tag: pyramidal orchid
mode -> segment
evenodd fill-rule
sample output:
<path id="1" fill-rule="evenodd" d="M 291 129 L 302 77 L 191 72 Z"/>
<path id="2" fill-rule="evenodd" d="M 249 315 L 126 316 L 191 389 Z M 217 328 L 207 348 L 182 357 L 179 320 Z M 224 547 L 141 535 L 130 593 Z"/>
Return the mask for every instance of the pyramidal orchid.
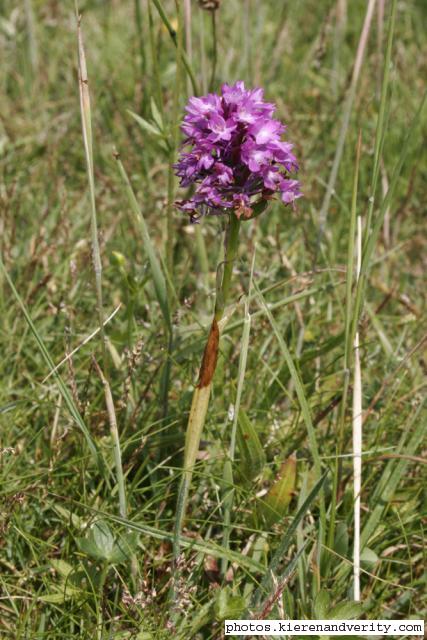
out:
<path id="1" fill-rule="evenodd" d="M 224 84 L 220 95 L 214 94 L 190 98 L 187 106 L 182 129 L 185 136 L 184 147 L 190 147 L 189 151 L 182 152 L 179 161 L 175 166 L 176 173 L 180 178 L 182 187 L 195 186 L 194 194 L 189 198 L 177 203 L 180 209 L 188 213 L 192 221 L 197 221 L 202 215 L 219 215 L 232 212 L 239 218 L 252 218 L 262 203 L 279 194 L 285 204 L 293 203 L 300 196 L 299 183 L 290 176 L 299 169 L 292 151 L 293 145 L 281 139 L 286 127 L 274 117 L 275 105 L 264 101 L 262 88 L 246 90 L 243 81 L 231 86 Z"/>
<path id="2" fill-rule="evenodd" d="M 176 561 L 180 552 L 180 539 L 192 475 L 207 411 L 212 383 L 217 361 L 221 322 L 228 298 L 234 261 L 237 254 L 240 223 L 255 217 L 264 211 L 271 200 L 277 196 L 287 205 L 292 204 L 300 197 L 299 182 L 292 176 L 299 168 L 292 151 L 293 145 L 281 139 L 286 127 L 274 117 L 275 105 L 264 101 L 262 88 L 247 89 L 241 80 L 232 85 L 223 84 L 220 95 L 212 93 L 202 97 L 192 97 L 188 102 L 182 128 L 185 137 L 181 154 L 174 168 L 182 186 L 193 190 L 191 196 L 176 203 L 178 208 L 189 215 L 191 222 L 199 222 L 203 216 L 227 216 L 224 262 L 218 267 L 217 292 L 214 316 L 204 352 L 198 382 L 194 392 L 186 434 L 182 477 L 178 495 L 174 541 L 174 557 Z"/>

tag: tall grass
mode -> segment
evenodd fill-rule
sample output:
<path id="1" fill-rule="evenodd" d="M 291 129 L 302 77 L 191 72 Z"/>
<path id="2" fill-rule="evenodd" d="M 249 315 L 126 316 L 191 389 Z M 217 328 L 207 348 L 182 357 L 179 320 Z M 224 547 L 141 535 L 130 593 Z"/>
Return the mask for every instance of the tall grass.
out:
<path id="1" fill-rule="evenodd" d="M 70 5 L 26 0 L 21 7 L 6 0 L 0 15 L 0 114 L 0 418 L 1 638 L 217 638 L 226 617 L 319 618 L 345 617 L 398 618 L 425 617 L 425 499 L 423 487 L 425 424 L 424 236 L 422 135 L 426 120 L 423 74 L 425 10 L 421 3 L 375 2 L 277 3 L 146 0 L 86 4 L 78 27 Z M 207 218 L 193 227 L 173 206 L 181 196 L 172 167 L 182 140 L 179 125 L 187 98 L 239 79 L 263 86 L 296 143 L 304 194 L 294 212 L 275 202 L 250 225 L 243 224 L 226 273 L 214 269 L 223 260 L 221 220 Z M 221 333 L 215 379 L 203 392 L 195 431 L 187 428 L 194 383 L 214 313 Z"/>

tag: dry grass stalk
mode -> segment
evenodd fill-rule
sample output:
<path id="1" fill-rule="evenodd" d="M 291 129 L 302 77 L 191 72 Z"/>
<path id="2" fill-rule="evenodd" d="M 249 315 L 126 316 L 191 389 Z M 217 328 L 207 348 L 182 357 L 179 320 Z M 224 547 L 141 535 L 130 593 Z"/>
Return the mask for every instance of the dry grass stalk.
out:
<path id="1" fill-rule="evenodd" d="M 360 601 L 360 501 L 362 466 L 362 388 L 359 343 L 359 331 L 357 330 L 355 334 L 354 345 L 354 376 L 353 399 L 353 457 L 354 479 L 354 548 L 353 552 L 354 570 L 354 600 Z M 361 267 L 362 237 L 362 229 L 361 216 L 357 217 L 357 264 L 356 281 L 359 279 Z"/>

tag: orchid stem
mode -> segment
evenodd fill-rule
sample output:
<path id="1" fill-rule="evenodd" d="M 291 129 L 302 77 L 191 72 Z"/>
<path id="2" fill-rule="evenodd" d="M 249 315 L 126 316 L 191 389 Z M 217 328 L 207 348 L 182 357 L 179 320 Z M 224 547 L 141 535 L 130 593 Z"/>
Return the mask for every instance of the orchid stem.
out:
<path id="1" fill-rule="evenodd" d="M 236 257 L 238 246 L 238 237 L 240 226 L 240 221 L 235 214 L 231 214 L 229 224 L 226 232 L 225 247 L 225 254 L 224 269 L 220 291 L 217 294 L 214 317 L 217 322 L 222 318 L 226 304 L 228 298 L 231 280 L 234 262 Z"/>
<path id="2" fill-rule="evenodd" d="M 229 293 L 234 262 L 237 256 L 240 221 L 233 212 L 230 216 L 225 238 L 225 254 L 224 269 L 220 287 L 218 287 L 213 321 L 204 352 L 199 377 L 199 382 L 194 392 L 189 417 L 186 434 L 182 475 L 178 493 L 174 533 L 174 541 L 173 556 L 174 570 L 170 598 L 173 603 L 175 589 L 175 583 L 177 575 L 177 560 L 180 554 L 180 539 L 185 516 L 192 477 L 208 407 L 213 377 L 216 367 L 218 351 L 219 335 L 218 323 L 223 317 Z"/>

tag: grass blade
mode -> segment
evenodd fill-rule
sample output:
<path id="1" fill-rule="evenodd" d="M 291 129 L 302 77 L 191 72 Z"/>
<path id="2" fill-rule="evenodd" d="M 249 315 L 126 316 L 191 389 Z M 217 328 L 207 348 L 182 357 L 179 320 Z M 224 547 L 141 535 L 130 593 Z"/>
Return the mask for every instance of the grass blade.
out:
<path id="1" fill-rule="evenodd" d="M 166 281 L 163 274 L 152 242 L 150 237 L 145 219 L 136 198 L 128 176 L 118 154 L 114 153 L 116 158 L 120 174 L 124 184 L 126 193 L 134 219 L 140 229 L 145 250 L 149 261 L 153 283 L 155 289 L 156 295 L 168 332 L 170 332 L 172 327 L 168 298 Z"/>
<path id="2" fill-rule="evenodd" d="M 190 549 L 195 552 L 199 552 L 205 555 L 211 555 L 216 558 L 220 559 L 225 557 L 231 563 L 236 563 L 243 569 L 257 573 L 262 573 L 266 570 L 262 564 L 257 562 L 247 555 L 225 549 L 221 546 L 211 541 L 207 541 L 185 536 L 180 534 L 180 547 Z M 165 531 L 153 526 L 140 522 L 136 522 L 129 519 L 114 515 L 89 506 L 81 502 L 69 499 L 70 503 L 104 519 L 121 525 L 128 529 L 132 530 L 145 535 L 152 539 L 172 542 L 174 539 L 174 533 L 170 531 Z M 52 496 L 63 501 L 65 497 L 50 493 Z M 62 506 L 59 512 L 64 517 L 64 510 Z"/>
<path id="3" fill-rule="evenodd" d="M 100 453 L 92 438 L 86 425 L 78 409 L 75 404 L 71 394 L 61 378 L 49 353 L 40 335 L 37 330 L 25 305 L 7 271 L 0 256 L 0 267 L 11 289 L 16 300 L 22 311 L 29 328 L 35 339 L 42 356 L 49 370 L 53 373 L 60 392 L 63 398 L 71 416 L 84 435 L 90 451 L 100 471 L 104 471 L 104 463 Z"/>
<path id="4" fill-rule="evenodd" d="M 94 358 L 95 367 L 104 387 L 105 397 L 108 414 L 109 417 L 111 438 L 113 443 L 116 477 L 119 499 L 119 512 L 122 518 L 127 516 L 127 507 L 125 482 L 122 464 L 122 460 L 119 433 L 118 431 L 116 414 L 110 385 L 98 364 Z"/>
<path id="5" fill-rule="evenodd" d="M 365 51 L 367 44 L 376 1 L 377 0 L 369 0 L 366 11 L 365 19 L 359 41 L 350 87 L 344 107 L 344 111 L 333 163 L 325 194 L 319 214 L 320 224 L 320 230 L 319 237 L 320 241 L 326 223 L 328 211 L 332 195 L 334 190 L 344 148 L 344 145 L 350 121 L 350 117 L 356 95 L 356 91 Z"/>
<path id="6" fill-rule="evenodd" d="M 271 587 L 271 575 L 276 573 L 278 567 L 282 561 L 290 545 L 298 527 L 307 513 L 322 488 L 327 476 L 327 471 L 317 482 L 298 511 L 290 526 L 286 531 L 279 545 L 268 566 L 268 568 L 261 584 L 255 592 L 252 599 L 251 608 L 257 607 L 262 594 L 268 592 Z M 303 546 L 298 552 L 302 552 Z"/>
<path id="7" fill-rule="evenodd" d="M 95 193 L 93 153 L 91 113 L 90 97 L 85 53 L 81 28 L 81 17 L 78 12 L 77 1 L 76 4 L 78 51 L 79 87 L 83 139 L 85 152 L 89 189 L 91 212 L 91 221 L 92 253 L 95 276 L 97 307 L 103 358 L 104 370 L 107 366 L 106 351 L 106 341 L 104 325 L 103 306 L 102 279 L 102 265 L 100 253 Z"/>
<path id="8" fill-rule="evenodd" d="M 178 43 L 177 32 L 172 26 L 167 16 L 160 0 L 152 0 L 158 12 L 160 17 L 170 36 L 175 46 L 178 48 Z M 182 62 L 191 82 L 192 87 L 195 94 L 198 95 L 198 87 L 196 79 L 187 56 L 184 49 L 181 49 Z"/>
<path id="9" fill-rule="evenodd" d="M 313 424 L 310 410 L 301 380 L 289 350 L 284 340 L 281 332 L 260 290 L 254 280 L 254 287 L 258 293 L 258 297 L 271 325 L 290 372 L 291 377 L 293 381 L 307 431 L 309 443 L 317 479 L 321 478 L 321 463 L 315 430 Z M 321 514 L 322 524 L 325 525 L 325 513 L 324 498 L 321 494 Z M 326 530 L 323 525 L 323 533 Z"/>

